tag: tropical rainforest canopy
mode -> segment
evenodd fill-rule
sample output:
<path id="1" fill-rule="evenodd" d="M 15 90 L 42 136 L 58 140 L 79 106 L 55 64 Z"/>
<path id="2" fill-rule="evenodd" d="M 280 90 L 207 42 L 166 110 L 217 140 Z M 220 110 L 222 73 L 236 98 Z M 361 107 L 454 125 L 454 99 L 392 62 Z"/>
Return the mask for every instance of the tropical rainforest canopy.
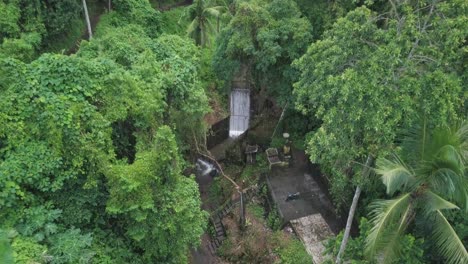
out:
<path id="1" fill-rule="evenodd" d="M 468 263 L 468 123 L 467 55 L 468 19 L 468 2 L 464 0 L 437 1 L 381 0 L 201 0 L 187 1 L 165 0 L 0 0 L 0 263 L 188 263 L 191 249 L 200 245 L 201 237 L 207 230 L 209 213 L 201 209 L 202 199 L 191 166 L 209 127 L 205 117 L 217 111 L 228 111 L 228 93 L 237 73 L 246 70 L 258 114 L 270 107 L 280 108 L 286 117 L 282 121 L 299 149 L 304 149 L 311 161 L 320 165 L 337 213 L 346 217 L 356 186 L 362 189 L 355 219 L 360 233 L 349 241 L 342 259 L 359 263 Z M 278 263 L 308 263 L 298 252 L 304 252 L 301 246 L 274 251 Z M 340 233 L 327 244 L 327 255 L 335 257 L 344 234 Z M 372 168 L 369 176 L 363 176 L 366 166 Z M 244 258 L 237 263 L 253 263 Z M 91 34 L 87 31 L 87 13 Z"/>

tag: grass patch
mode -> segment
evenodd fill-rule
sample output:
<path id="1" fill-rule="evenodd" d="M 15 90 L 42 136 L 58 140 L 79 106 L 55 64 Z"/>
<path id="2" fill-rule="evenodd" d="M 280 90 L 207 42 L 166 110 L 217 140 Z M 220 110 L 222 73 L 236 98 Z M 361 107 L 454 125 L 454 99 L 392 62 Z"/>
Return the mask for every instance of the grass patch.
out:
<path id="1" fill-rule="evenodd" d="M 266 220 L 267 220 L 267 223 L 270 228 L 275 231 L 279 230 L 281 228 L 282 222 L 276 206 L 272 208 L 272 209 L 269 213 Z"/>
<path id="2" fill-rule="evenodd" d="M 312 263 L 312 259 L 307 253 L 302 243 L 291 234 L 281 231 L 273 231 L 265 227 L 264 221 L 260 221 L 254 214 L 261 214 L 261 209 L 255 206 L 247 206 L 247 209 L 250 214 L 249 223 L 243 231 L 240 230 L 238 224 L 238 210 L 234 210 L 232 216 L 228 216 L 224 221 L 227 230 L 228 236 L 218 251 L 219 256 L 231 263 L 266 263 L 289 264 L 308 264 Z"/>
<path id="3" fill-rule="evenodd" d="M 273 234 L 273 243 L 275 246 L 274 251 L 277 255 L 279 257 L 279 261 L 276 263 L 287 264 L 313 264 L 311 257 L 307 252 L 302 242 L 295 238 L 290 236 L 286 236 L 282 231 L 278 231 Z"/>
<path id="4" fill-rule="evenodd" d="M 232 183 L 223 177 L 216 177 L 213 181 L 208 191 L 208 203 L 212 204 L 216 208 L 218 208 L 223 205 L 226 201 L 230 199 L 232 194 L 234 190 Z"/>
<path id="5" fill-rule="evenodd" d="M 255 217 L 260 220 L 261 218 L 263 221 L 265 213 L 264 209 L 261 205 L 249 203 L 247 206 L 247 210 Z"/>
<path id="6" fill-rule="evenodd" d="M 256 157 L 256 163 L 252 164 L 249 164 L 245 166 L 241 174 L 240 179 L 249 185 L 252 185 L 256 183 L 261 174 L 268 172 L 268 164 L 266 158 L 266 154 L 262 153 L 258 153 Z"/>

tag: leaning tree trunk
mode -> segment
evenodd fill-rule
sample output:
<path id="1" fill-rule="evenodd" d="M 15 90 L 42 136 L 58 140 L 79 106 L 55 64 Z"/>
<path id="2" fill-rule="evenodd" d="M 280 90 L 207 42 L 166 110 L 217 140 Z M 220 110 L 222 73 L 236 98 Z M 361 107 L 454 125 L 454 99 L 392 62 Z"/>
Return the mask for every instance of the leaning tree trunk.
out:
<path id="1" fill-rule="evenodd" d="M 288 106 L 288 102 L 289 103 L 288 101 L 283 108 L 282 112 L 280 116 L 279 120 L 278 120 L 272 135 L 271 138 L 272 140 L 273 138 L 274 137 L 279 125 L 283 118 L 285 112 Z"/>
<path id="2" fill-rule="evenodd" d="M 87 22 L 87 27 L 88 31 L 89 39 L 92 39 L 92 30 L 89 16 L 87 7 L 86 0 L 82 0 L 82 2 L 85 14 L 86 24 Z"/>
<path id="3" fill-rule="evenodd" d="M 341 258 L 344 253 L 349 237 L 353 219 L 354 217 L 355 210 L 356 210 L 359 199 L 361 193 L 361 189 L 360 186 L 357 186 L 350 209 L 348 216 L 347 222 L 341 245 L 336 260 L 336 264 L 340 264 L 341 262 Z M 373 160 L 373 156 L 369 154 L 366 162 L 365 167 L 363 170 L 363 180 L 367 178 L 370 172 L 370 167 Z"/>

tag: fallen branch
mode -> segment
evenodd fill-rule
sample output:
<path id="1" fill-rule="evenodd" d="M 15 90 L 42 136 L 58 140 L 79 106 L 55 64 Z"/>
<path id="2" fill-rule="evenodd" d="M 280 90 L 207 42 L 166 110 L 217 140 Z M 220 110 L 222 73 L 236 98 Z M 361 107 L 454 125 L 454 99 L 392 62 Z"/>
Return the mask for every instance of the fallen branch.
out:
<path id="1" fill-rule="evenodd" d="M 218 162 L 213 156 L 210 151 L 206 148 L 206 145 L 204 146 L 205 150 L 204 150 L 207 154 L 204 153 L 200 150 L 198 142 L 195 135 L 194 131 L 192 130 L 193 137 L 195 142 L 195 146 L 198 154 L 203 156 L 209 159 L 216 164 L 222 176 L 229 180 L 236 188 L 238 190 L 240 190 L 241 189 L 239 185 L 227 175 L 224 172 L 221 166 Z"/>

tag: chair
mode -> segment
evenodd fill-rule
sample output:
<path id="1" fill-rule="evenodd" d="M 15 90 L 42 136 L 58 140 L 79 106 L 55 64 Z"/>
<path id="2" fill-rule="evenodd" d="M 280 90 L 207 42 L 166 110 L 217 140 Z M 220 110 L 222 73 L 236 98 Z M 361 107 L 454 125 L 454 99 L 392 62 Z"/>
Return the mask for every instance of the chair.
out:
<path id="1" fill-rule="evenodd" d="M 276 148 L 268 148 L 266 151 L 267 158 L 269 162 L 270 166 L 269 164 L 270 170 L 272 166 L 276 164 L 280 164 L 281 162 L 278 151 Z"/>

